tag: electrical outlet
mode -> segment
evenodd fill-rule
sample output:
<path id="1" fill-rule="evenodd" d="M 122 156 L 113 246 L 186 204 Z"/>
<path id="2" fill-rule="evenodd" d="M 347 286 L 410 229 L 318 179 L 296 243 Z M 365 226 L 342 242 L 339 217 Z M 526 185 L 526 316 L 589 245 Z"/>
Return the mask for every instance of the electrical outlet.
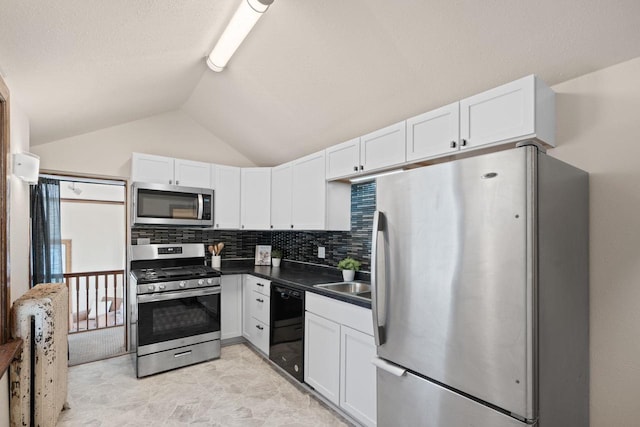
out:
<path id="1" fill-rule="evenodd" d="M 325 247 L 318 246 L 318 258 L 320 258 L 324 259 L 325 257 Z"/>

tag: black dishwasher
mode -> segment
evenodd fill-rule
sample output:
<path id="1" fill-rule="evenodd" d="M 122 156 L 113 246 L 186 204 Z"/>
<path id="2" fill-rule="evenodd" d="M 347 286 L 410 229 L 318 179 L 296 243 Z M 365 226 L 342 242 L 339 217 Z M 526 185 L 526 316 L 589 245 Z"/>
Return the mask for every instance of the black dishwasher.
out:
<path id="1" fill-rule="evenodd" d="M 302 383 L 304 372 L 303 366 L 304 356 L 304 292 L 277 284 L 272 284 L 271 288 L 270 309 L 270 343 L 269 358 L 296 379 Z"/>

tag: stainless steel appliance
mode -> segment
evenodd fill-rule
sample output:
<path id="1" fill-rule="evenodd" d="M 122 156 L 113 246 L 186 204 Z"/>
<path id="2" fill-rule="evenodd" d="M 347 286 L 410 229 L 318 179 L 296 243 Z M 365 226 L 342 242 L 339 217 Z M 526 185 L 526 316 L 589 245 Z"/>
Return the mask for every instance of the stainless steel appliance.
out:
<path id="1" fill-rule="evenodd" d="M 304 292 L 289 287 L 276 284 L 272 284 L 270 302 L 270 341 L 269 358 L 298 381 L 302 382 L 304 375 L 304 310 Z"/>
<path id="2" fill-rule="evenodd" d="M 141 377 L 215 358 L 220 356 L 220 307 L 221 300 L 220 273 L 205 265 L 204 244 L 158 244 L 154 245 L 136 245 L 131 247 L 130 298 L 130 346 L 135 352 L 136 377 Z"/>
<path id="3" fill-rule="evenodd" d="M 589 426 L 588 359 L 588 174 L 543 153 L 532 145 L 514 149 L 430 166 L 377 179 L 377 204 L 372 245 L 372 300 L 376 346 L 378 425 L 440 427 Z"/>
<path id="4" fill-rule="evenodd" d="M 209 189 L 136 182 L 132 184 L 132 221 L 133 225 L 153 225 L 213 227 L 213 190 Z"/>

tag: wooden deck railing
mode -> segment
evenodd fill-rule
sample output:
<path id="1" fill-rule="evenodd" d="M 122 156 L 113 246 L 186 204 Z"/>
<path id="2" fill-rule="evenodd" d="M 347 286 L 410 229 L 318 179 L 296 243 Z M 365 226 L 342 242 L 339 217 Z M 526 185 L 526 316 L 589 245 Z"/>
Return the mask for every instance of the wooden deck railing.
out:
<path id="1" fill-rule="evenodd" d="M 124 270 L 112 270 L 108 271 L 99 271 L 75 273 L 64 273 L 64 279 L 69 291 L 69 333 L 76 333 L 124 325 L 124 318 L 126 303 L 126 296 L 124 288 Z"/>

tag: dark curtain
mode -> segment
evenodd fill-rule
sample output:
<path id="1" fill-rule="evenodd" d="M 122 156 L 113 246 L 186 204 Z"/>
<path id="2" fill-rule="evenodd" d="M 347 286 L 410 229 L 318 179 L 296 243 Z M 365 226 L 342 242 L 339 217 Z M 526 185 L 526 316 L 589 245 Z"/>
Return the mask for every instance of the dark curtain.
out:
<path id="1" fill-rule="evenodd" d="M 60 186 L 58 180 L 47 178 L 40 178 L 37 185 L 31 187 L 31 218 L 32 248 L 31 253 L 32 287 L 40 283 L 48 283 L 63 282 L 63 276 L 60 211 Z"/>

